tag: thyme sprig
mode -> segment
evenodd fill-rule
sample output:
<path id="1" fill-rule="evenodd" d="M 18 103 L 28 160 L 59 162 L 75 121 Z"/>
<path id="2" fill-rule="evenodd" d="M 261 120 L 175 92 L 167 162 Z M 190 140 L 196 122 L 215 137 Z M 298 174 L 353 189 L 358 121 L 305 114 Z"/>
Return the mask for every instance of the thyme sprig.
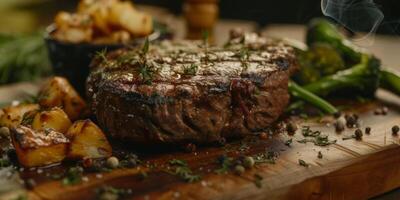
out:
<path id="1" fill-rule="evenodd" d="M 139 69 L 139 74 L 142 80 L 145 84 L 150 85 L 152 84 L 153 77 L 153 73 L 154 73 L 153 69 L 148 66 L 148 65 L 144 63 L 143 65 L 142 63 Z"/>
<path id="2" fill-rule="evenodd" d="M 201 178 L 201 176 L 193 173 L 191 169 L 188 166 L 185 160 L 173 159 L 168 162 L 171 166 L 175 167 L 175 170 L 171 171 L 168 171 L 170 174 L 178 176 L 185 181 L 190 183 L 199 181 Z"/>
<path id="3" fill-rule="evenodd" d="M 329 140 L 329 137 L 326 135 L 321 135 L 321 132 L 319 131 L 315 131 L 311 130 L 309 126 L 303 126 L 302 131 L 302 135 L 307 138 L 305 138 L 301 140 L 296 141 L 304 144 L 308 142 L 314 143 L 317 146 L 326 146 L 337 143 L 336 142 L 336 140 Z"/>
<path id="4" fill-rule="evenodd" d="M 298 160 L 299 164 L 300 165 L 305 167 L 309 167 L 309 164 L 304 161 L 305 160 L 300 159 Z"/>
<path id="5" fill-rule="evenodd" d="M 255 162 L 258 163 L 264 163 L 275 164 L 277 159 L 278 159 L 278 155 L 279 156 L 277 152 L 271 151 L 267 151 L 269 152 L 261 153 L 260 153 L 254 156 Z"/>
<path id="6" fill-rule="evenodd" d="M 236 55 L 239 59 L 241 61 L 242 67 L 246 70 L 248 67 L 248 63 L 250 55 L 249 49 L 246 47 L 242 47 Z"/>
<path id="7" fill-rule="evenodd" d="M 204 49 L 205 55 L 205 60 L 206 64 L 208 64 L 209 58 L 208 52 L 209 40 L 209 32 L 207 30 L 203 30 L 202 33 L 202 37 Z"/>
<path id="8" fill-rule="evenodd" d="M 142 55 L 146 55 L 148 53 L 150 44 L 148 37 L 147 37 L 141 51 Z"/>
<path id="9" fill-rule="evenodd" d="M 106 55 L 107 55 L 107 49 L 105 49 L 107 48 L 103 49 L 100 51 L 96 52 L 95 57 L 95 59 L 100 59 L 101 63 L 103 63 L 107 64 L 109 62 Z"/>
<path id="10" fill-rule="evenodd" d="M 82 175 L 83 171 L 84 171 L 82 167 L 78 166 L 77 167 L 73 167 L 69 168 L 65 175 L 65 176 L 62 180 L 63 185 L 74 185 L 79 184 L 82 180 Z"/>
<path id="11" fill-rule="evenodd" d="M 197 71 L 198 71 L 198 67 L 197 65 L 192 63 L 190 66 L 186 66 L 186 68 L 184 65 L 183 71 L 184 75 L 196 75 Z"/>
<path id="12" fill-rule="evenodd" d="M 213 171 L 216 173 L 219 174 L 225 174 L 229 172 L 229 170 L 233 167 L 234 161 L 233 163 L 233 158 L 229 157 L 225 155 L 222 155 L 222 156 L 218 158 L 218 163 L 220 164 L 220 168 L 219 168 Z"/>
<path id="13" fill-rule="evenodd" d="M 117 187 L 107 186 L 103 186 L 97 189 L 96 190 L 96 191 L 98 199 L 119 199 L 125 196 L 132 194 L 132 189 L 116 188 Z"/>
<path id="14" fill-rule="evenodd" d="M 262 187 L 262 183 L 263 177 L 259 174 L 254 174 L 254 185 L 255 183 L 256 187 L 261 188 Z"/>
<path id="15" fill-rule="evenodd" d="M 149 66 L 147 62 L 146 56 L 149 50 L 149 48 L 150 44 L 148 38 L 146 38 L 145 42 L 141 50 L 140 55 L 140 60 L 138 61 L 139 65 L 139 74 L 143 82 L 148 85 L 151 85 L 152 83 L 154 73 L 154 69 Z"/>

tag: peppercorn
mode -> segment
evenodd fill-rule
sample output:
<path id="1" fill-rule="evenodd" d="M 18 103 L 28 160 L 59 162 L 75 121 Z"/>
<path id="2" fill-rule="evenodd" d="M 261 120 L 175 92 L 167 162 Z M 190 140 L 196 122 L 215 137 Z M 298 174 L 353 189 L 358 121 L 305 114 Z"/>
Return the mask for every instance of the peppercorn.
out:
<path id="1" fill-rule="evenodd" d="M 398 135 L 398 133 L 400 130 L 399 126 L 398 125 L 394 125 L 392 128 L 392 134 L 394 135 Z"/>
<path id="2" fill-rule="evenodd" d="M 334 124 L 336 132 L 340 132 L 344 131 L 345 127 L 346 121 L 344 117 L 339 117 Z"/>
<path id="3" fill-rule="evenodd" d="M 367 127 L 366 126 L 365 131 L 366 134 L 370 134 L 371 131 L 371 127 Z"/>
<path id="4" fill-rule="evenodd" d="M 296 132 L 298 128 L 297 124 L 294 123 L 294 122 L 291 122 L 287 123 L 286 129 L 288 133 L 292 135 Z"/>
<path id="5" fill-rule="evenodd" d="M 119 166 L 119 162 L 118 158 L 117 158 L 113 156 L 111 157 L 109 157 L 106 162 L 108 167 L 113 168 L 117 168 Z"/>
<path id="6" fill-rule="evenodd" d="M 346 125 L 348 128 L 352 128 L 357 127 L 358 123 L 358 116 L 354 114 L 352 115 L 345 115 L 346 123 Z"/>
<path id="7" fill-rule="evenodd" d="M 321 159 L 323 158 L 323 155 L 320 150 L 318 153 L 318 158 Z"/>
<path id="8" fill-rule="evenodd" d="M 246 156 L 245 158 L 244 156 L 243 163 L 244 167 L 248 168 L 252 168 L 254 166 L 255 162 L 254 158 L 250 156 Z"/>
<path id="9" fill-rule="evenodd" d="M 354 134 L 355 134 L 356 141 L 357 140 L 362 140 L 363 133 L 362 132 L 360 129 L 356 129 Z"/>
<path id="10" fill-rule="evenodd" d="M 245 172 L 245 168 L 241 165 L 236 165 L 234 169 L 236 174 L 238 174 L 239 175 L 244 173 Z"/>
<path id="11" fill-rule="evenodd" d="M 0 138 L 9 138 L 10 134 L 10 131 L 8 127 L 1 127 L 0 130 Z"/>

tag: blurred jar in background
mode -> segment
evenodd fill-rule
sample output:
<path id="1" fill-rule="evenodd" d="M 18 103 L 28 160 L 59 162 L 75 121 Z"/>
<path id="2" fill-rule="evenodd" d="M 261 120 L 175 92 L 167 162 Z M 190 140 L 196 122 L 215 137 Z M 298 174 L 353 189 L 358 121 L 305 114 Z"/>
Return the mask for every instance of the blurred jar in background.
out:
<path id="1" fill-rule="evenodd" d="M 186 0 L 183 4 L 183 12 L 186 22 L 186 26 L 187 30 L 186 37 L 189 39 L 201 39 L 204 31 L 208 31 L 208 41 L 213 44 L 214 27 L 218 18 L 219 9 L 218 4 L 218 0 Z"/>

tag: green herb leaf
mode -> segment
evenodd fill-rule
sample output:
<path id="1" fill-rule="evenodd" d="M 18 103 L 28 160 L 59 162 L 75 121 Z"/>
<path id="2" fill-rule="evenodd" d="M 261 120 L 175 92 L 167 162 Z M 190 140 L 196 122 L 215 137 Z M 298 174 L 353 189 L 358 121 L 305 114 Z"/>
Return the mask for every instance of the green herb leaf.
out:
<path id="1" fill-rule="evenodd" d="M 299 165 L 306 167 L 310 167 L 308 166 L 310 165 L 303 160 L 299 159 L 298 162 L 299 160 Z"/>
<path id="2" fill-rule="evenodd" d="M 186 166 L 187 166 L 187 165 L 186 161 L 177 159 L 173 159 L 169 161 L 170 166 L 171 165 Z"/>
<path id="3" fill-rule="evenodd" d="M 285 140 L 285 145 L 290 147 L 293 141 L 294 140 L 290 139 L 286 141 Z"/>
<path id="4" fill-rule="evenodd" d="M 95 58 L 98 59 L 99 59 L 103 62 L 107 62 L 107 56 L 106 58 L 107 53 L 107 49 L 105 49 L 107 48 L 103 49 L 100 51 L 96 52 Z"/>
<path id="5" fill-rule="evenodd" d="M 186 163 L 186 161 L 177 159 L 173 159 L 168 162 L 168 163 L 173 166 L 176 166 L 175 169 L 176 170 L 168 173 L 178 176 L 185 181 L 190 183 L 193 182 L 199 181 L 201 178 L 201 176 L 193 173 Z"/>
<path id="6" fill-rule="evenodd" d="M 202 37 L 204 45 L 207 46 L 208 44 L 209 36 L 209 34 L 208 30 L 203 30 L 202 33 Z"/>
<path id="7" fill-rule="evenodd" d="M 11 161 L 10 163 L 9 159 L 5 158 L 1 158 L 0 161 L 0 168 L 7 167 L 11 166 Z"/>
<path id="8" fill-rule="evenodd" d="M 192 63 L 189 67 L 184 67 L 183 72 L 185 75 L 196 75 L 198 68 L 198 66 Z"/>
<path id="9" fill-rule="evenodd" d="M 269 151 L 265 153 L 260 153 L 254 156 L 253 156 L 255 160 L 256 163 L 264 163 L 275 164 L 278 157 L 278 153 L 277 153 L 273 151 Z"/>
<path id="10" fill-rule="evenodd" d="M 69 168 L 65 176 L 62 180 L 63 185 L 72 185 L 79 184 L 81 182 L 82 178 L 83 168 L 78 166 L 77 167 L 73 167 Z"/>
<path id="11" fill-rule="evenodd" d="M 224 174 L 228 173 L 231 168 L 232 168 L 233 164 L 233 160 L 232 158 L 225 155 L 221 156 L 218 160 L 219 164 L 220 164 L 220 168 L 219 168 L 213 171 L 216 173 L 219 174 Z"/>
<path id="12" fill-rule="evenodd" d="M 143 55 L 147 54 L 147 53 L 149 50 L 149 40 L 147 36 L 144 44 L 142 48 L 142 53 Z"/>
<path id="13" fill-rule="evenodd" d="M 153 74 L 153 73 L 152 69 L 145 64 L 144 64 L 140 67 L 139 72 L 139 74 L 142 80 L 145 84 L 150 85 L 152 84 Z"/>
<path id="14" fill-rule="evenodd" d="M 258 174 L 254 174 L 254 182 L 257 187 L 260 188 L 262 187 L 262 183 L 263 177 L 262 176 Z"/>
<path id="15" fill-rule="evenodd" d="M 128 189 L 118 188 L 110 186 L 103 186 L 99 188 L 98 188 L 96 192 L 98 197 L 97 199 L 119 199 L 132 193 L 132 189 Z"/>

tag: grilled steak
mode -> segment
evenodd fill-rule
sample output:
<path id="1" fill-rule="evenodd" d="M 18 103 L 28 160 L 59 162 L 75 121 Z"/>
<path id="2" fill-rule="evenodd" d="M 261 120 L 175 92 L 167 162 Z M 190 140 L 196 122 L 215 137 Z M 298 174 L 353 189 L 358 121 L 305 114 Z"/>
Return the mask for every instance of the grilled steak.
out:
<path id="1" fill-rule="evenodd" d="M 120 50 L 104 55 L 99 56 L 92 62 L 92 71 L 87 82 L 87 92 L 90 99 L 92 108 L 101 127 L 109 134 L 114 137 L 126 139 L 141 144 L 152 144 L 167 143 L 172 144 L 192 142 L 197 143 L 212 143 L 225 138 L 240 137 L 262 130 L 270 125 L 280 116 L 288 102 L 289 96 L 287 88 L 289 76 L 297 67 L 293 49 L 277 41 L 271 41 L 253 34 L 248 34 L 231 39 L 225 47 L 209 47 L 201 42 L 181 41 L 177 42 L 165 41 L 158 44 L 152 44 L 148 50 L 146 46 L 142 48 Z"/>

